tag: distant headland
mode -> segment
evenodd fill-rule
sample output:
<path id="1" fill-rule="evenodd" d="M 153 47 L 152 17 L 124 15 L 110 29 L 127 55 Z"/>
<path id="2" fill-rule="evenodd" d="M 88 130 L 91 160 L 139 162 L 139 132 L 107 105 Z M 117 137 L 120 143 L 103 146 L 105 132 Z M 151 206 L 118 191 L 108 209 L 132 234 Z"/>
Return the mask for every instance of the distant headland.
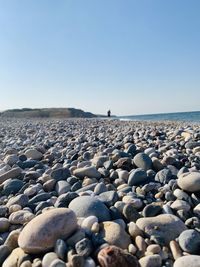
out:
<path id="1" fill-rule="evenodd" d="M 103 116 L 101 115 L 97 115 L 90 112 L 86 112 L 80 109 L 72 108 L 33 108 L 35 109 L 29 108 L 24 108 L 20 109 L 11 109 L 0 112 L 0 117 L 13 118 L 93 118 Z"/>

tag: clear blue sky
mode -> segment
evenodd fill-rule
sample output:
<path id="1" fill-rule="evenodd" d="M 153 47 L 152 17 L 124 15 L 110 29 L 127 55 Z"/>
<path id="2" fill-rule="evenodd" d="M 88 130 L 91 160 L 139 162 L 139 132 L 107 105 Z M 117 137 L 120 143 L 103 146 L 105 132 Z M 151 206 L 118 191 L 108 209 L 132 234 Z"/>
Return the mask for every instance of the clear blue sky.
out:
<path id="1" fill-rule="evenodd" d="M 0 110 L 11 108 L 34 107 L 74 107 L 97 113 L 104 113 L 110 108 L 114 114 L 121 115 L 200 110 L 200 0 L 63 0 L 0 0 Z"/>

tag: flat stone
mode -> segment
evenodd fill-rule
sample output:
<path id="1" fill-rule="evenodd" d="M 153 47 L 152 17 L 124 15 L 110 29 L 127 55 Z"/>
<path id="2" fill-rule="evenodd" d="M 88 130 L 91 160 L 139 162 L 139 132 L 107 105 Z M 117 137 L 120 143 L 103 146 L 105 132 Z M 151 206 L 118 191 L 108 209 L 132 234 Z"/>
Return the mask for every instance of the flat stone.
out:
<path id="1" fill-rule="evenodd" d="M 166 245 L 172 240 L 176 239 L 183 231 L 187 229 L 185 225 L 177 216 L 169 214 L 163 214 L 155 217 L 153 217 L 141 218 L 137 220 L 136 225 L 149 236 L 154 236 L 159 237 L 161 244 Z"/>
<path id="2" fill-rule="evenodd" d="M 186 191 L 189 192 L 196 192 L 200 191 L 200 172 L 190 172 L 192 173 L 187 172 L 189 173 L 184 173 L 181 175 L 179 177 L 177 181 L 178 185 L 181 189 Z"/>
<path id="3" fill-rule="evenodd" d="M 18 167 L 14 168 L 0 175 L 0 184 L 1 184 L 5 181 L 9 179 L 17 178 L 21 173 L 22 171 L 22 169 Z"/>
<path id="4" fill-rule="evenodd" d="M 84 177 L 93 178 L 99 179 L 101 176 L 100 172 L 98 172 L 96 168 L 92 166 L 90 167 L 85 167 L 76 169 L 73 174 L 77 177 L 83 179 Z"/>
<path id="5" fill-rule="evenodd" d="M 30 149 L 26 150 L 25 155 L 27 158 L 35 160 L 40 160 L 43 156 L 43 154 L 37 150 L 33 148 L 34 149 Z"/>
<path id="6" fill-rule="evenodd" d="M 74 212 L 69 209 L 65 208 L 57 208 L 47 211 L 36 217 L 27 224 L 22 231 L 19 236 L 18 242 L 20 247 L 26 252 L 31 254 L 35 254 L 46 251 L 54 246 L 57 240 L 57 239 L 61 238 L 65 239 L 71 235 L 75 231 L 77 227 L 77 221 Z"/>
<path id="7" fill-rule="evenodd" d="M 105 205 L 104 203 L 103 203 L 99 200 L 93 197 L 87 196 L 81 196 L 72 200 L 69 205 L 69 208 L 74 211 L 78 218 L 79 217 L 85 217 L 85 218 L 92 215 L 96 216 L 98 218 L 99 222 L 105 221 L 109 221 L 110 219 L 110 215 L 109 210 Z"/>

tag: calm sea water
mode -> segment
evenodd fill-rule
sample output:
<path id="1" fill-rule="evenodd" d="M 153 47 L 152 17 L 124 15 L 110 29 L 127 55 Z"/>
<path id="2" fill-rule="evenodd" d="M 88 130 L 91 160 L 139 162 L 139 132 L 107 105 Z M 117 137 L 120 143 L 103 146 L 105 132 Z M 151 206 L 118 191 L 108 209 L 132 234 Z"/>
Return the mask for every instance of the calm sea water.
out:
<path id="1" fill-rule="evenodd" d="M 140 115 L 127 116 L 123 116 L 117 117 L 121 120 L 128 120 L 141 121 L 139 120 L 146 121 L 183 121 L 187 122 L 200 123 L 200 111 L 196 111 L 194 112 L 187 112 L 169 113 L 156 114 Z"/>

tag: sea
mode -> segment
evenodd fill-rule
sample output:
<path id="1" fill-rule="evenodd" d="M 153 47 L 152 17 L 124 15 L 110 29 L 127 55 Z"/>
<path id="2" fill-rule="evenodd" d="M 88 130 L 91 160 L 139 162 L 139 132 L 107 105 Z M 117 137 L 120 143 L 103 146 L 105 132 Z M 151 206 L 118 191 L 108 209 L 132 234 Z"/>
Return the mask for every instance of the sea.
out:
<path id="1" fill-rule="evenodd" d="M 152 114 L 138 115 L 120 116 L 116 117 L 121 120 L 142 121 L 180 121 L 194 123 L 200 123 L 200 111 L 195 111 L 191 112 L 186 112 L 168 113 Z"/>

